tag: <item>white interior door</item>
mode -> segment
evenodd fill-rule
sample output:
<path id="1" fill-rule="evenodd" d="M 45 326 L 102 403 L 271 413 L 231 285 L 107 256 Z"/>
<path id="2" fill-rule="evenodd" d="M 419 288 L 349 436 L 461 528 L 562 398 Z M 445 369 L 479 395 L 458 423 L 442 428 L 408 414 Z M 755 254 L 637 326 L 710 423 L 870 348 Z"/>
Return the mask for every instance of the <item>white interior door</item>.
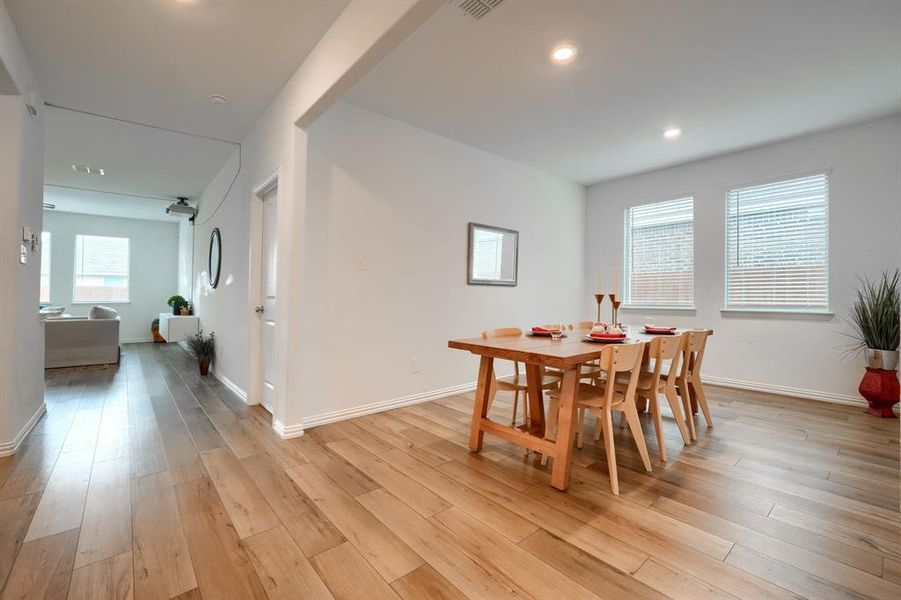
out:
<path id="1" fill-rule="evenodd" d="M 261 339 L 260 355 L 262 380 L 261 401 L 264 407 L 271 412 L 274 400 L 275 364 L 276 366 L 275 347 L 276 285 L 277 267 L 277 187 L 268 192 L 263 199 L 262 258 Z"/>

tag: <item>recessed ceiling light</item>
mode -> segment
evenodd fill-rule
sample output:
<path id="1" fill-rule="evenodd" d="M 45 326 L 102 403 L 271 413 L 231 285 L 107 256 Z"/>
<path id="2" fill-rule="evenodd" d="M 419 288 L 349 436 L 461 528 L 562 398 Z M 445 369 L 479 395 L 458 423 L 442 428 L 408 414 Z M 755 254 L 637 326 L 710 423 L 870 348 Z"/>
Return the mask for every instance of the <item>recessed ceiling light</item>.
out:
<path id="1" fill-rule="evenodd" d="M 681 128 L 675 127 L 671 127 L 666 129 L 663 133 L 663 137 L 668 140 L 674 140 L 680 137 L 682 132 Z"/>
<path id="2" fill-rule="evenodd" d="M 210 94 L 209 99 L 213 104 L 220 105 L 224 105 L 229 103 L 229 99 L 223 95 L 219 94 Z"/>
<path id="3" fill-rule="evenodd" d="M 552 61 L 557 64 L 566 64 L 570 62 L 575 58 L 577 51 L 575 47 L 569 44 L 559 44 L 552 49 L 551 52 L 550 57 Z"/>

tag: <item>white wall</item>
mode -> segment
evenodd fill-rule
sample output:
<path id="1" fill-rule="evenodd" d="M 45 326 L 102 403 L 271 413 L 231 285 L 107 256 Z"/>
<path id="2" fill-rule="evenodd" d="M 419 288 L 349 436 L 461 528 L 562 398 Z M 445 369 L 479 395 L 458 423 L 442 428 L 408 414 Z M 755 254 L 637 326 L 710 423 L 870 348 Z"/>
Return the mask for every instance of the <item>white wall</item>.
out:
<path id="1" fill-rule="evenodd" d="M 194 232 L 193 225 L 186 219 L 178 223 L 177 274 L 177 293 L 190 301 L 192 300 L 193 260 L 193 254 Z"/>
<path id="2" fill-rule="evenodd" d="M 161 312 L 172 312 L 166 304 L 167 299 L 178 292 L 177 268 L 179 241 L 179 227 L 176 223 L 49 211 L 45 211 L 43 230 L 51 232 L 51 264 L 50 305 L 66 307 L 66 312 L 75 316 L 87 316 L 93 304 L 76 304 L 72 303 L 75 238 L 77 234 L 122 237 L 130 238 L 129 303 L 106 303 L 120 312 L 120 342 L 151 341 L 151 322 Z"/>
<path id="3" fill-rule="evenodd" d="M 310 130 L 309 147 L 307 225 L 303 236 L 308 277 L 302 302 L 306 336 L 316 353 L 313 361 L 295 365 L 307 375 L 305 389 L 297 391 L 305 425 L 332 413 L 376 402 L 472 383 L 476 380 L 477 358 L 446 347 L 449 338 L 475 336 L 487 328 L 578 320 L 581 316 L 585 202 L 584 187 L 345 103 L 335 104 Z M 466 280 L 468 225 L 471 221 L 519 230 L 519 284 L 515 287 L 468 286 Z M 411 374 L 411 358 L 420 358 L 421 373 Z"/>
<path id="4" fill-rule="evenodd" d="M 0 339 L 0 456 L 12 453 L 43 411 L 43 377 L 44 349 L 43 326 L 37 314 L 39 293 L 40 252 L 27 251 L 27 264 L 20 264 L 19 257 L 23 225 L 40 232 L 42 219 L 43 137 L 43 113 L 30 117 L 25 110 L 25 98 L 40 110 L 42 99 L 20 42 L 4 5 L 0 1 L 0 71 L 6 72 L 20 95 L 0 95 L 0 213 L 3 217 L 0 221 L 0 314 L 7 316 L 7 327 Z"/>
<path id="5" fill-rule="evenodd" d="M 622 264 L 624 208 L 692 193 L 695 199 L 695 315 L 676 315 L 644 310 L 623 314 L 623 320 L 639 323 L 649 314 L 659 322 L 714 328 L 705 361 L 704 375 L 763 387 L 778 386 L 812 398 L 859 399 L 856 389 L 863 374 L 861 358 L 842 359 L 843 347 L 849 342 L 841 333 L 850 331 L 845 316 L 860 275 L 876 276 L 880 271 L 901 266 L 901 117 L 891 117 L 672 168 L 598 184 L 589 189 L 585 290 L 595 287 L 595 265 Z M 836 316 L 828 320 L 723 317 L 719 310 L 724 304 L 725 189 L 737 184 L 803 173 L 831 167 L 829 203 L 830 231 L 830 305 Z"/>
<path id="6" fill-rule="evenodd" d="M 274 425 L 281 435 L 297 434 L 282 428 L 298 422 L 300 404 L 293 395 L 305 385 L 298 370 L 289 366 L 286 360 L 316 354 L 316 347 L 306 343 L 300 317 L 302 310 L 297 297 L 304 284 L 303 245 L 295 238 L 305 229 L 307 141 L 303 127 L 409 35 L 443 3 L 439 0 L 386 0 L 376 3 L 363 0 L 352 0 L 241 143 L 241 147 L 200 196 L 195 231 L 193 282 L 195 304 L 204 329 L 216 331 L 218 342 L 215 373 L 246 390 L 249 385 L 249 348 L 254 336 L 248 325 L 254 318 L 249 277 L 251 223 L 257 218 L 250 209 L 253 188 L 277 170 L 279 193 L 278 216 L 278 321 Z M 216 290 L 208 290 L 205 281 L 207 243 L 212 227 L 219 227 L 223 238 L 223 280 Z"/>

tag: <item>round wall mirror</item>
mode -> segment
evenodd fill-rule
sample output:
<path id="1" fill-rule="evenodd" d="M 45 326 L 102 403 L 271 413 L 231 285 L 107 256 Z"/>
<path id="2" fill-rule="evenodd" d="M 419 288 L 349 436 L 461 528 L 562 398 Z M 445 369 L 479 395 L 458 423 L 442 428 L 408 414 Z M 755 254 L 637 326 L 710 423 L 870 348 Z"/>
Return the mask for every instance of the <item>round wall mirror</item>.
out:
<path id="1" fill-rule="evenodd" d="M 218 228 L 214 228 L 211 234 L 210 242 L 208 271 L 209 275 L 209 283 L 212 288 L 216 288 L 219 281 L 221 265 L 221 236 Z"/>

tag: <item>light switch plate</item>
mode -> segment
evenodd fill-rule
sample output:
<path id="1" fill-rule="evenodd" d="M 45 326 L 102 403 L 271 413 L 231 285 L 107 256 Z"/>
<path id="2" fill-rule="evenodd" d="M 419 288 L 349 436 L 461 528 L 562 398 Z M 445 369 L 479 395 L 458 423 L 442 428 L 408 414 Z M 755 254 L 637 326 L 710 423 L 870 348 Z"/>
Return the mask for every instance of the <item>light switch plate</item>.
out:
<path id="1" fill-rule="evenodd" d="M 19 257 L 20 264 L 27 264 L 27 247 L 23 244 L 24 245 L 20 245 L 20 259 Z"/>
<path id="2" fill-rule="evenodd" d="M 23 226 L 22 241 L 29 242 L 31 241 L 32 233 L 31 228 L 27 226 Z"/>

